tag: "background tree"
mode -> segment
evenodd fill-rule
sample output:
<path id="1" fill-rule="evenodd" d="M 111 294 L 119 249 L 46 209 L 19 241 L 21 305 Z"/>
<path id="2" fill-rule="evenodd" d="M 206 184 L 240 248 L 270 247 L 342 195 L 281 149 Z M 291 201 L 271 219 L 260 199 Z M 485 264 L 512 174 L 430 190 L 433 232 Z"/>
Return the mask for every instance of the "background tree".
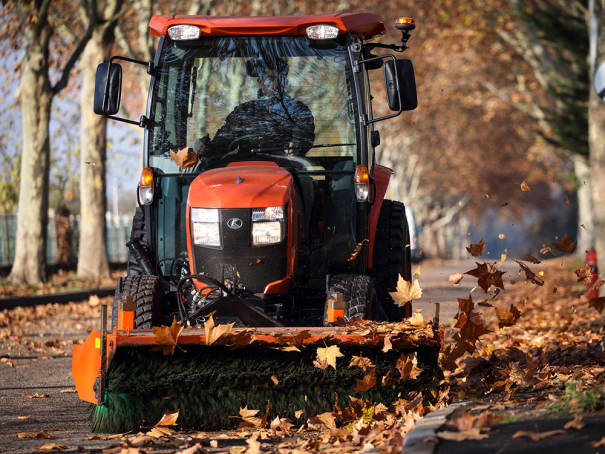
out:
<path id="1" fill-rule="evenodd" d="M 21 109 L 23 136 L 22 162 L 21 167 L 15 258 L 9 279 L 14 282 L 37 283 L 45 279 L 47 225 L 48 211 L 50 151 L 49 122 L 53 98 L 66 87 L 73 67 L 91 36 L 96 20 L 96 14 L 91 14 L 89 25 L 62 69 L 58 82 L 52 86 L 50 79 L 50 59 L 49 46 L 54 29 L 49 20 L 49 10 L 51 6 L 51 0 L 14 1 L 14 8 L 20 24 L 22 49 L 21 78 L 19 88 L 19 101 Z M 90 4 L 83 4 L 83 8 L 90 7 L 96 12 L 96 0 L 91 0 Z"/>

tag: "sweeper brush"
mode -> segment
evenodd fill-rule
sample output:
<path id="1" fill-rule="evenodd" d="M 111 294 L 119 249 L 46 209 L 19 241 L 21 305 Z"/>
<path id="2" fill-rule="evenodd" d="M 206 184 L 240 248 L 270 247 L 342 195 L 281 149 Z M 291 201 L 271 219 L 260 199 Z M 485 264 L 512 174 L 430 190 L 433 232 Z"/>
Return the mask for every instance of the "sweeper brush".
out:
<path id="1" fill-rule="evenodd" d="M 332 410 L 340 398 L 341 406 L 352 396 L 387 405 L 410 392 L 436 388 L 442 376 L 436 360 L 443 335 L 429 324 L 404 322 L 395 324 L 379 324 L 368 322 L 361 326 L 325 328 L 271 328 L 231 329 L 230 325 L 216 326 L 209 337 L 207 329 L 184 329 L 172 345 L 150 330 L 116 331 L 105 333 L 102 340 L 99 331 L 94 331 L 82 346 L 74 346 L 74 378 L 80 399 L 92 402 L 90 413 L 93 433 L 118 433 L 155 425 L 166 411 L 180 410 L 178 423 L 183 427 L 212 430 L 236 427 L 240 421 L 234 417 L 243 407 L 263 409 L 269 404 L 269 419 L 277 417 L 295 419 L 295 411 L 302 410 L 308 416 Z M 354 357 L 366 358 L 366 370 L 355 365 Z M 413 364 L 417 374 L 409 374 Z M 211 335 L 213 344 L 207 344 Z"/>

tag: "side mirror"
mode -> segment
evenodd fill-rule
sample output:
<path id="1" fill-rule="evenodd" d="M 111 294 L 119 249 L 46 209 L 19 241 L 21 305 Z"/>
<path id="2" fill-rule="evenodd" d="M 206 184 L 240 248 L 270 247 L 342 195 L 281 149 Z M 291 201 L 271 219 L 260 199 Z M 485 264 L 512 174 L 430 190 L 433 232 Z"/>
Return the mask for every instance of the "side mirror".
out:
<path id="1" fill-rule="evenodd" d="M 594 74 L 593 81 L 593 87 L 596 93 L 601 100 L 605 102 L 605 61 L 600 63 L 596 70 Z"/>
<path id="2" fill-rule="evenodd" d="M 397 68 L 397 75 L 399 79 L 399 85 L 400 91 L 398 97 L 397 94 L 395 64 L 393 60 L 389 60 L 385 62 L 384 69 L 385 84 L 389 108 L 393 111 L 399 111 L 401 106 L 401 111 L 407 111 L 417 109 L 417 96 L 413 66 L 411 61 L 406 59 L 396 60 Z"/>
<path id="3" fill-rule="evenodd" d="M 111 63 L 111 74 L 110 72 L 110 63 L 101 63 L 97 68 L 95 81 L 94 110 L 95 114 L 108 116 L 117 114 L 120 106 L 121 94 L 122 68 L 118 63 Z M 106 85 L 108 89 L 106 93 Z"/>

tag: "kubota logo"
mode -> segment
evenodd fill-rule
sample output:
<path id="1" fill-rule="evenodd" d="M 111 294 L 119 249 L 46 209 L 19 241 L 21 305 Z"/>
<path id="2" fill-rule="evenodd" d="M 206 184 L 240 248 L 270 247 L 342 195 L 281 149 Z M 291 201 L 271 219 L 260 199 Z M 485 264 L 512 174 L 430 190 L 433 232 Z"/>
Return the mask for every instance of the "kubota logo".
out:
<path id="1" fill-rule="evenodd" d="M 239 229 L 243 226 L 243 222 L 241 219 L 237 218 L 232 218 L 227 221 L 227 226 L 232 229 L 237 230 L 235 229 Z"/>

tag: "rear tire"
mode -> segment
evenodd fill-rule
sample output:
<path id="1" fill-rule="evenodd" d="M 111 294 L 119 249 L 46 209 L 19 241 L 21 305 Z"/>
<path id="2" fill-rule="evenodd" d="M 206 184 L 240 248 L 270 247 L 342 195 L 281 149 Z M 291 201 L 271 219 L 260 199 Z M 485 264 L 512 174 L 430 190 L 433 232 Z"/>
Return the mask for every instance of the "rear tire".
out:
<path id="1" fill-rule="evenodd" d="M 127 276 L 123 281 L 122 290 L 123 294 L 132 296 L 136 307 L 134 326 L 135 329 L 150 329 L 154 326 L 159 326 L 162 320 L 161 309 L 165 301 L 165 296 L 160 278 L 156 276 L 145 275 Z M 118 301 L 114 298 L 112 318 L 112 326 L 117 326 L 118 316 Z"/>
<path id="2" fill-rule="evenodd" d="M 372 304 L 375 300 L 376 296 L 372 277 L 368 276 L 354 275 L 346 275 L 336 275 L 331 278 L 329 290 L 334 292 L 343 294 L 343 298 L 346 304 L 344 314 L 345 321 L 349 321 L 356 317 L 360 317 L 367 320 L 370 317 L 372 309 Z M 324 316 L 324 325 L 327 325 L 327 300 L 326 302 Z"/>
<path id="3" fill-rule="evenodd" d="M 148 240 L 146 232 L 145 219 L 144 213 L 141 207 L 137 207 L 133 218 L 130 239 L 131 241 L 135 239 L 140 241 L 141 245 L 146 250 L 148 250 Z M 127 276 L 143 275 L 143 271 L 140 266 L 130 252 L 128 250 L 127 272 Z"/>
<path id="4" fill-rule="evenodd" d="M 378 221 L 374 245 L 373 262 L 375 284 L 378 298 L 391 322 L 400 320 L 411 315 L 412 308 L 410 302 L 404 307 L 396 306 L 388 292 L 395 292 L 400 273 L 406 281 L 411 281 L 410 239 L 404 205 L 400 202 L 385 199 L 382 203 Z"/>

